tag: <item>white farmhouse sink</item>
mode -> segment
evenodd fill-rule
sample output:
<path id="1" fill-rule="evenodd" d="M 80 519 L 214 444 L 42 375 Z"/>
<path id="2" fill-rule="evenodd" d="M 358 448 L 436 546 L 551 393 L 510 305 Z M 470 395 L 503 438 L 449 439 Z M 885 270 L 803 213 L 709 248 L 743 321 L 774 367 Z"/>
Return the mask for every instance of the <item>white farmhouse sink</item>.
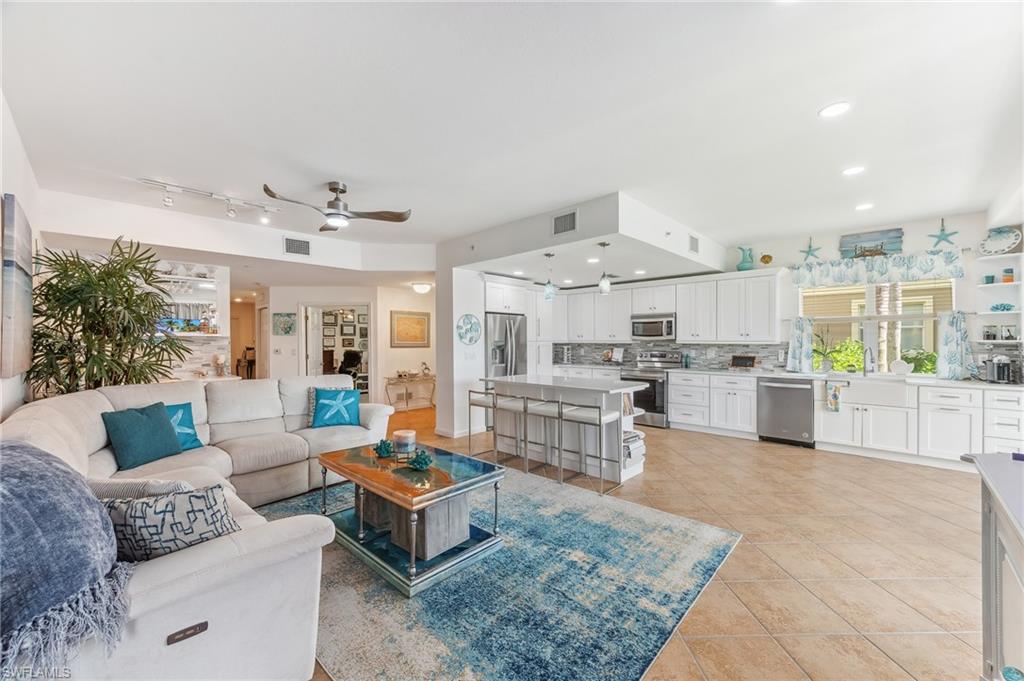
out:
<path id="1" fill-rule="evenodd" d="M 907 385 L 903 376 L 897 376 L 885 374 L 870 374 L 866 377 L 860 374 L 832 373 L 829 380 L 839 382 L 841 386 L 841 401 L 849 403 L 880 406 L 903 407 L 917 407 L 917 394 L 916 387 Z M 843 384 L 845 380 L 849 385 Z M 823 389 L 820 394 L 824 394 Z"/>

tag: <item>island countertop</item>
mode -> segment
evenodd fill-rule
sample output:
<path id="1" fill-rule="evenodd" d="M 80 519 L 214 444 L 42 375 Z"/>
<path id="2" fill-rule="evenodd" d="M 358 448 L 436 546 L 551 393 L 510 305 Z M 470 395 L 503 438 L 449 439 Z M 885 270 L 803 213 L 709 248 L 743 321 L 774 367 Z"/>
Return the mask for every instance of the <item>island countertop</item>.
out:
<path id="1" fill-rule="evenodd" d="M 997 453 L 967 455 L 966 459 L 972 460 L 985 483 L 998 503 L 1001 504 L 1010 520 L 1013 524 L 1020 539 L 1024 542 L 1024 462 L 1013 460 L 1012 455 Z"/>
<path id="2" fill-rule="evenodd" d="M 646 388 L 647 383 L 606 378 L 586 378 L 566 377 L 537 374 L 519 375 L 481 378 L 481 381 L 498 386 L 513 387 L 530 387 L 559 388 L 609 394 L 632 392 Z"/>

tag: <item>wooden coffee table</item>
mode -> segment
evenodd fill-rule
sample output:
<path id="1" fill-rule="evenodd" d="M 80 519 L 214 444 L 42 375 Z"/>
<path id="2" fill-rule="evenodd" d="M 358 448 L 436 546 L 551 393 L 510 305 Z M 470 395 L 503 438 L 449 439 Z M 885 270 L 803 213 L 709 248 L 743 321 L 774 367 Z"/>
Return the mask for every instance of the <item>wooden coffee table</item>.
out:
<path id="1" fill-rule="evenodd" d="M 435 459 L 426 471 L 415 471 L 399 458 L 378 458 L 371 447 L 361 447 L 325 453 L 319 456 L 323 480 L 321 512 L 331 518 L 336 527 L 336 539 L 406 596 L 410 597 L 501 548 L 502 541 L 498 534 L 498 492 L 505 473 L 504 467 L 420 444 L 416 449 L 424 449 Z M 490 531 L 470 523 L 468 492 L 486 485 L 494 485 L 494 524 Z M 336 473 L 355 484 L 355 506 L 329 513 L 326 505 L 327 471 Z"/>

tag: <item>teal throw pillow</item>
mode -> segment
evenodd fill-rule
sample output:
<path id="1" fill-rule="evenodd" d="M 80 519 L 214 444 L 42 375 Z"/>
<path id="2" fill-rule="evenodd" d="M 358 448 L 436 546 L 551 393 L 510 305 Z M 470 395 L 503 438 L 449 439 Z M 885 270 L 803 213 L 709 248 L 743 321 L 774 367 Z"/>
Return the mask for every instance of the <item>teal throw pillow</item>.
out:
<path id="1" fill-rule="evenodd" d="M 107 412 L 101 414 L 119 470 L 130 469 L 181 452 L 181 447 L 164 403 L 159 402 L 146 407 Z"/>
<path id="2" fill-rule="evenodd" d="M 351 425 L 360 425 L 359 410 L 360 391 L 354 390 L 316 388 L 312 427 L 315 428 L 328 426 Z"/>
<path id="3" fill-rule="evenodd" d="M 172 425 L 174 429 L 182 451 L 190 450 L 204 446 L 198 437 L 193 418 L 191 402 L 181 404 L 167 405 L 166 409 Z"/>

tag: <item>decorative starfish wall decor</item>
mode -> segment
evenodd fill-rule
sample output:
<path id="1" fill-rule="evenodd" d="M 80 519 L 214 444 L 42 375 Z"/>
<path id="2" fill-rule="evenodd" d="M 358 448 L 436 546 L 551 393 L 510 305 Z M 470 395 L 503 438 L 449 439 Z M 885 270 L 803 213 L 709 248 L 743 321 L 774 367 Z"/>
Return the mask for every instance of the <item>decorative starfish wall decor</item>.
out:
<path id="1" fill-rule="evenodd" d="M 944 218 L 940 220 L 940 231 L 937 233 L 927 235 L 936 240 L 932 248 L 937 248 L 943 241 L 953 246 L 952 236 L 957 235 L 960 231 L 955 231 L 947 232 L 944 222 Z"/>
<path id="2" fill-rule="evenodd" d="M 806 249 L 798 251 L 804 254 L 804 260 L 805 262 L 811 258 L 821 259 L 820 258 L 817 253 L 822 247 L 813 247 L 813 238 L 809 238 L 808 245 Z"/>

